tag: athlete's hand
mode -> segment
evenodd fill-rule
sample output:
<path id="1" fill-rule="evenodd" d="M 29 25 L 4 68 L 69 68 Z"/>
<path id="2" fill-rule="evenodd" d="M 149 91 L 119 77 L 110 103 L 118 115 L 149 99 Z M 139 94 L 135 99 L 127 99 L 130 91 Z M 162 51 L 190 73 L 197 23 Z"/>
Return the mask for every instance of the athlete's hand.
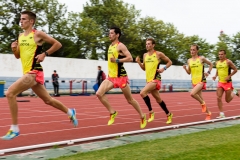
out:
<path id="1" fill-rule="evenodd" d="M 162 69 L 157 69 L 158 74 L 159 73 L 163 73 L 164 72 L 164 68 L 160 68 Z"/>
<path id="2" fill-rule="evenodd" d="M 135 60 L 137 63 L 140 63 L 140 59 L 138 55 Z"/>
<path id="3" fill-rule="evenodd" d="M 214 80 L 215 81 L 217 77 L 215 76 L 211 78 Z"/>
<path id="4" fill-rule="evenodd" d="M 18 45 L 18 41 L 17 40 L 13 42 L 12 41 L 11 47 L 12 49 L 16 49 Z"/>
<path id="5" fill-rule="evenodd" d="M 111 62 L 116 63 L 116 61 L 115 57 L 111 57 L 110 60 Z"/>
<path id="6" fill-rule="evenodd" d="M 224 79 L 227 81 L 229 81 L 231 77 L 229 76 L 228 76 Z"/>
<path id="7" fill-rule="evenodd" d="M 210 75 L 208 73 L 204 73 L 204 74 L 206 78 Z"/>
<path id="8" fill-rule="evenodd" d="M 183 67 L 186 71 L 187 68 L 187 65 L 183 65 Z"/>
<path id="9" fill-rule="evenodd" d="M 45 58 L 46 54 L 45 53 L 41 53 L 43 54 L 40 54 L 35 57 L 37 60 L 37 62 L 42 62 Z"/>

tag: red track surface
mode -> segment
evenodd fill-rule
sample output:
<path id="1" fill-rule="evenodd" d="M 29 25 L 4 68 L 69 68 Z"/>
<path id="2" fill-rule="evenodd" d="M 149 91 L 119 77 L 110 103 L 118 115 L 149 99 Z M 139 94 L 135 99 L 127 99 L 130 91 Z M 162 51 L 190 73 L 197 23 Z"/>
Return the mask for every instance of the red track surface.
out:
<path id="1" fill-rule="evenodd" d="M 19 102 L 19 118 L 20 136 L 12 140 L 8 141 L 0 140 L 0 150 L 5 149 L 26 146 L 60 141 L 83 138 L 130 131 L 140 130 L 140 121 L 139 116 L 132 106 L 127 103 L 123 95 L 119 94 L 114 95 L 107 95 L 108 98 L 114 109 L 119 112 L 114 124 L 110 126 L 106 125 L 109 119 L 109 114 L 107 110 L 95 96 L 66 96 L 56 98 L 59 100 L 70 108 L 75 108 L 77 112 L 77 117 L 79 120 L 79 125 L 76 129 L 69 121 L 67 115 L 43 103 L 41 99 L 25 97 L 17 99 L 31 100 L 28 102 Z M 172 125 L 199 121 L 205 120 L 205 114 L 201 112 L 201 108 L 198 102 L 192 98 L 188 92 L 183 93 L 161 93 L 161 97 L 165 102 L 170 111 L 174 114 Z M 5 135 L 11 124 L 11 117 L 6 98 L 0 98 L 0 136 Z M 147 124 L 146 128 L 155 128 L 157 127 L 166 126 L 166 116 L 162 110 L 152 97 L 150 96 L 152 103 L 153 110 L 155 111 L 155 120 L 152 122 Z M 219 115 L 215 92 L 204 92 L 203 95 L 208 106 L 212 113 L 212 119 Z M 239 98 L 235 96 L 231 103 L 228 104 L 224 102 L 224 107 L 226 116 L 233 116 L 240 115 Z M 139 94 L 134 94 L 133 96 L 139 103 L 142 109 L 146 113 L 148 113 L 148 109 Z"/>

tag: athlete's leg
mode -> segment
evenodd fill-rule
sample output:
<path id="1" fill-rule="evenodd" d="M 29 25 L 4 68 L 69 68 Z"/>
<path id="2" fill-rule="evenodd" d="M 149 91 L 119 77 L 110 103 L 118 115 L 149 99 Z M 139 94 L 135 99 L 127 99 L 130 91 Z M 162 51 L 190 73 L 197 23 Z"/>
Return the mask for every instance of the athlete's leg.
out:
<path id="1" fill-rule="evenodd" d="M 138 102 L 134 99 L 133 99 L 130 88 L 128 84 L 125 84 L 127 85 L 123 88 L 121 88 L 122 91 L 125 97 L 129 104 L 131 104 L 136 110 L 139 114 L 141 119 L 144 118 L 144 115 L 140 107 Z"/>
<path id="2" fill-rule="evenodd" d="M 33 74 L 26 74 L 24 75 L 10 86 L 7 91 L 6 94 L 6 95 L 10 109 L 11 114 L 12 118 L 12 123 L 13 125 L 17 125 L 18 123 L 18 107 L 16 99 L 17 95 L 22 92 L 28 89 L 38 83 L 35 80 L 35 75 Z"/>
<path id="3" fill-rule="evenodd" d="M 232 89 L 228 89 L 230 90 L 226 90 L 225 93 L 225 100 L 227 103 L 231 102 L 235 94 L 234 94 Z"/>
<path id="4" fill-rule="evenodd" d="M 200 104 L 204 104 L 204 102 L 202 98 L 200 97 L 199 96 L 199 91 L 203 91 L 202 90 L 204 84 L 202 83 L 200 83 L 196 85 L 192 90 L 190 94 L 193 98 L 197 100 Z"/>
<path id="5" fill-rule="evenodd" d="M 45 86 L 38 83 L 36 85 L 32 86 L 33 91 L 43 100 L 45 104 L 49 105 L 59 110 L 60 110 L 65 113 L 68 113 L 68 108 L 59 101 L 51 97 L 48 93 L 45 87 L 43 87 Z"/>
<path id="6" fill-rule="evenodd" d="M 217 96 L 217 102 L 218 108 L 220 112 L 219 116 L 216 118 L 224 118 L 223 106 L 222 102 L 222 98 L 224 91 L 224 89 L 220 87 L 218 87 L 216 92 Z"/>
<path id="7" fill-rule="evenodd" d="M 151 82 L 147 83 L 145 87 L 141 90 L 140 94 L 148 108 L 150 113 L 154 113 L 153 112 L 151 105 L 150 99 L 148 95 L 149 92 L 153 91 L 156 87 L 156 82 Z"/>
<path id="8" fill-rule="evenodd" d="M 107 92 L 113 88 L 113 83 L 107 79 L 103 81 L 100 86 L 96 93 L 96 95 L 102 104 L 107 108 L 110 113 L 111 114 L 115 113 L 115 111 L 111 106 L 109 103 L 109 102 L 105 94 Z"/>
<path id="9" fill-rule="evenodd" d="M 47 104 L 67 114 L 69 117 L 75 128 L 76 127 L 78 126 L 78 121 L 76 117 L 76 113 L 75 109 L 70 109 L 68 108 L 59 101 L 51 97 L 48 93 L 44 85 L 37 83 L 36 85 L 32 86 L 32 89 L 37 95 L 39 97 Z"/>
<path id="10" fill-rule="evenodd" d="M 210 114 L 211 113 L 206 105 L 202 96 L 202 90 L 200 90 L 197 94 L 199 97 L 203 102 L 204 103 L 200 104 L 206 108 L 206 111 L 205 112 Z M 204 110 L 205 110 L 205 109 L 204 108 Z"/>
<path id="11" fill-rule="evenodd" d="M 171 114 L 167 108 L 165 103 L 161 98 L 158 90 L 155 90 L 151 91 L 152 96 L 156 99 L 156 101 L 160 106 L 168 117 L 170 114 Z"/>

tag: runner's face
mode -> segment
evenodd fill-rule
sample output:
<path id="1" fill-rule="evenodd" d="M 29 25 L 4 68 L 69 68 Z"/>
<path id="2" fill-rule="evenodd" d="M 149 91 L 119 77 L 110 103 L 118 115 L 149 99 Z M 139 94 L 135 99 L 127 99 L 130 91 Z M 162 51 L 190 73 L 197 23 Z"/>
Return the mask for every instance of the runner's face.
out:
<path id="1" fill-rule="evenodd" d="M 152 41 L 146 41 L 146 50 L 149 51 L 153 49 L 154 48 L 154 44 L 153 46 Z"/>
<path id="2" fill-rule="evenodd" d="M 226 58 L 226 54 L 225 56 L 224 51 L 220 51 L 218 55 L 220 60 L 224 60 Z"/>
<path id="3" fill-rule="evenodd" d="M 115 33 L 114 29 L 111 29 L 109 32 L 109 38 L 111 42 L 112 40 L 112 42 L 116 40 L 118 37 L 119 36 Z"/>
<path id="4" fill-rule="evenodd" d="M 191 46 L 190 50 L 191 56 L 194 56 L 198 54 L 198 50 L 197 50 L 196 46 Z"/>
<path id="5" fill-rule="evenodd" d="M 22 29 L 27 29 L 30 25 L 32 28 L 34 21 L 33 19 L 29 19 L 29 16 L 26 14 L 22 14 L 20 20 L 20 25 Z"/>

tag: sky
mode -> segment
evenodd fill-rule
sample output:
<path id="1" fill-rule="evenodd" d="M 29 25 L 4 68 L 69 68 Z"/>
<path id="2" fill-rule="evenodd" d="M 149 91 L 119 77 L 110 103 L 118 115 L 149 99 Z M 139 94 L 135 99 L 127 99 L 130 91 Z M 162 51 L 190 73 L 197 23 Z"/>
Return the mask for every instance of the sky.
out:
<path id="1" fill-rule="evenodd" d="M 166 23 L 172 23 L 176 27 L 179 32 L 189 36 L 197 35 L 201 38 L 206 39 L 207 43 L 213 44 L 217 43 L 220 32 L 221 31 L 230 36 L 234 35 L 238 32 L 240 32 L 240 0 L 123 0 L 123 2 L 128 3 L 134 5 L 137 10 L 141 10 L 141 17 L 145 17 L 147 16 L 154 17 L 158 20 L 162 20 Z M 68 11 L 79 12 L 83 12 L 83 6 L 89 0 L 57 0 L 61 3 L 65 3 L 68 8 Z"/>

